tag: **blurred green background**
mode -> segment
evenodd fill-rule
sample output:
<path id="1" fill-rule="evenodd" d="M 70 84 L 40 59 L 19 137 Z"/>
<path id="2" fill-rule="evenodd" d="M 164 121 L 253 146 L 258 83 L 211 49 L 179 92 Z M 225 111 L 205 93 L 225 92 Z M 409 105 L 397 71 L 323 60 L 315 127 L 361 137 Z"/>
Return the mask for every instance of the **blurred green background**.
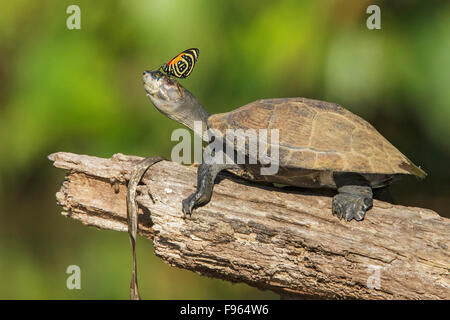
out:
<path id="1" fill-rule="evenodd" d="M 431 208 L 443 216 L 450 217 L 449 179 L 450 145 L 450 3 L 446 1 L 243 1 L 239 0 L 215 1 L 126 0 L 122 1 L 44 1 L 2 0 L 0 7 L 0 299 L 74 299 L 127 298 L 131 267 L 131 256 L 127 234 L 90 228 L 60 215 L 54 196 L 64 177 L 63 172 L 52 167 L 47 155 L 57 150 L 106 157 L 118 152 L 143 156 L 160 155 L 168 157 L 175 142 L 170 141 L 171 131 L 181 126 L 162 115 L 149 103 L 142 86 L 142 70 L 157 68 L 182 50 L 192 47 L 200 48 L 199 60 L 191 76 L 179 82 L 193 92 L 210 113 L 225 112 L 260 98 L 301 96 L 339 103 L 370 122 L 401 151 L 430 174 L 423 182 L 409 177 L 392 187 L 393 196 L 399 204 Z M 151 242 L 141 239 L 138 243 L 141 294 L 147 299 L 222 298 L 278 298 L 274 293 L 260 291 L 243 284 L 232 285 L 223 281 L 201 277 L 190 272 L 170 267 L 152 255 Z M 65 269 L 72 264 L 81 266 L 82 290 L 67 290 Z M 68 30 L 66 8 L 73 3 L 81 7 L 81 30 Z M 381 30 L 368 30 L 366 9 L 372 3 L 381 7 Z"/>

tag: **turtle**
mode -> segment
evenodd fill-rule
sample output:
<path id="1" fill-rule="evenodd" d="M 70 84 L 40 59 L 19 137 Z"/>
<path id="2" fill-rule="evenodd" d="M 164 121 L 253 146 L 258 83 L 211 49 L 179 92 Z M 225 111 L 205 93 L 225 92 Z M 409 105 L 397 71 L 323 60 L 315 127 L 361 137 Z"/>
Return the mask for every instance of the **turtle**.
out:
<path id="1" fill-rule="evenodd" d="M 237 146 L 235 142 L 227 138 L 226 131 L 234 128 L 238 135 L 249 129 L 258 130 L 265 129 L 278 130 L 279 140 L 266 144 L 267 151 L 278 150 L 278 171 L 274 174 L 262 175 L 260 168 L 267 166 L 258 158 L 248 163 L 227 162 L 221 163 L 203 161 L 197 168 L 197 190 L 181 202 L 184 215 L 191 215 L 194 209 L 207 204 L 211 199 L 216 177 L 221 171 L 226 170 L 243 178 L 260 183 L 308 188 L 328 188 L 338 190 L 332 200 L 332 214 L 346 221 L 362 221 L 367 211 L 373 206 L 374 190 L 386 190 L 391 183 L 406 175 L 412 175 L 422 179 L 426 177 L 426 173 L 400 152 L 369 123 L 338 104 L 300 97 L 290 98 L 263 99 L 252 102 L 226 113 L 210 115 L 193 95 L 175 80 L 158 71 L 144 71 L 143 76 L 144 87 L 150 100 L 159 111 L 170 118 L 186 126 L 209 142 L 210 136 L 204 134 L 206 130 L 214 130 L 224 137 L 222 143 L 231 148 L 235 153 L 249 159 L 248 138 L 244 145 Z M 203 125 L 201 130 L 193 124 L 198 121 Z"/>

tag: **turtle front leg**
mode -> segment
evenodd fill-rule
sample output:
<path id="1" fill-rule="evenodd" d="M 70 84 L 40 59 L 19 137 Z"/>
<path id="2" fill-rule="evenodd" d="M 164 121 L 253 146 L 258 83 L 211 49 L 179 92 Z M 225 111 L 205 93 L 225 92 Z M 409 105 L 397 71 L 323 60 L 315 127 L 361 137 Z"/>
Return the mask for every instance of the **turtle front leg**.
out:
<path id="1" fill-rule="evenodd" d="M 203 163 L 198 167 L 197 176 L 197 191 L 182 201 L 182 210 L 185 215 L 187 214 L 191 215 L 193 210 L 197 207 L 202 206 L 206 204 L 210 201 L 212 194 L 214 186 L 214 182 L 219 172 L 225 169 L 232 168 L 237 165 L 230 164 L 209 164 Z"/>
<path id="2" fill-rule="evenodd" d="M 364 219 L 366 211 L 372 207 L 373 199 L 372 189 L 367 181 L 361 175 L 346 173 L 336 174 L 333 176 L 337 186 L 338 194 L 334 196 L 332 203 L 332 213 L 340 219 L 344 218 L 347 222 L 353 219 L 360 221 Z"/>

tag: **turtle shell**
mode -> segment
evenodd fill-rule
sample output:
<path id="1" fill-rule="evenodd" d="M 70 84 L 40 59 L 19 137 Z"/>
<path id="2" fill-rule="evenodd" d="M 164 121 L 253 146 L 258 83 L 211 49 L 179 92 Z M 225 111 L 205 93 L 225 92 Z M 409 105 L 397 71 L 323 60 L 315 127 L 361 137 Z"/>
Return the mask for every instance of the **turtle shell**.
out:
<path id="1" fill-rule="evenodd" d="M 416 166 L 387 140 L 371 125 L 366 121 L 337 104 L 304 98 L 283 98 L 259 100 L 248 104 L 230 112 L 212 115 L 208 120 L 209 128 L 219 130 L 221 134 L 228 138 L 226 134 L 226 129 L 244 129 L 235 131 L 237 136 L 247 129 L 279 129 L 279 165 L 284 168 L 302 168 L 306 169 L 375 174 L 411 174 L 422 178 L 427 175 L 423 170 Z M 233 136 L 233 144 L 237 147 Z"/>

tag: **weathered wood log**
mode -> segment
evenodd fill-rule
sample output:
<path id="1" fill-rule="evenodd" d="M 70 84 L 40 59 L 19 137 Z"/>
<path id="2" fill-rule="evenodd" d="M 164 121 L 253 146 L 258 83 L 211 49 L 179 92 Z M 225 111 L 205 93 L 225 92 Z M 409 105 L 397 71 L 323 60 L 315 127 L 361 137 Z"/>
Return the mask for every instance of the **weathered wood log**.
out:
<path id="1" fill-rule="evenodd" d="M 309 296 L 325 298 L 384 299 L 450 299 L 450 221 L 427 209 L 407 207 L 375 200 L 374 205 L 362 222 L 342 222 L 331 214 L 331 195 L 318 191 L 286 190 L 253 184 L 225 175 L 215 188 L 210 204 L 195 210 L 192 217 L 184 218 L 181 208 L 181 201 L 196 189 L 196 168 L 163 160 L 150 168 L 139 187 L 137 200 L 141 210 L 139 217 L 139 234 L 153 240 L 156 255 L 171 265 L 204 275 L 234 282 L 244 282 L 252 286 L 277 292 L 285 296 L 300 297 Z M 143 158 L 118 154 L 109 159 L 60 152 L 49 156 L 56 167 L 67 171 L 64 183 L 56 196 L 64 215 L 96 227 L 127 232 L 126 211 L 126 184 L 135 163 Z"/>

